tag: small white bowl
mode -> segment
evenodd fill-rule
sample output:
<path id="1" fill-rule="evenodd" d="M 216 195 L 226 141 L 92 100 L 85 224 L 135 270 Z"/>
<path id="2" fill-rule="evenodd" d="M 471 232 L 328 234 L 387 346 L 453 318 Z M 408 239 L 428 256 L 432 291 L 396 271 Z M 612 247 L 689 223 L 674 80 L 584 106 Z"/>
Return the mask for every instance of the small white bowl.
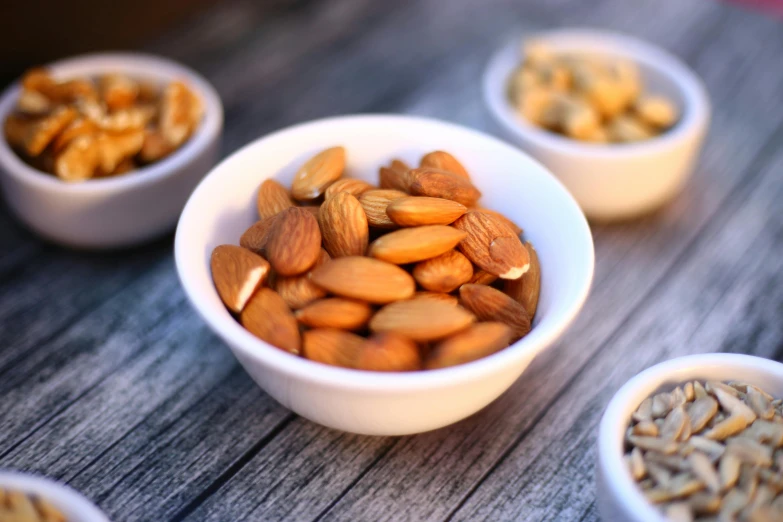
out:
<path id="1" fill-rule="evenodd" d="M 32 230 L 51 241 L 74 247 L 96 249 L 126 247 L 152 239 L 172 230 L 190 193 L 217 160 L 223 121 L 223 110 L 219 97 L 211 85 L 200 75 L 187 67 L 165 59 L 141 54 L 105 53 L 80 56 L 50 64 L 47 68 L 58 78 L 93 77 L 103 73 L 116 72 L 160 82 L 183 79 L 203 101 L 205 110 L 203 119 L 197 131 L 183 146 L 163 160 L 120 176 L 74 183 L 63 182 L 53 175 L 41 172 L 26 164 L 9 146 L 4 137 L 0 137 L 0 180 L 7 203 L 15 215 Z M 20 92 L 18 81 L 6 90 L 0 99 L 0 121 L 4 121 L 13 110 Z"/>
<path id="2" fill-rule="evenodd" d="M 294 126 L 254 141 L 219 164 L 197 187 L 182 213 L 175 239 L 175 263 L 186 294 L 201 317 L 229 346 L 253 379 L 276 400 L 308 419 L 327 426 L 356 433 L 382 435 L 401 435 L 431 430 L 463 419 L 493 401 L 517 379 L 536 354 L 551 345 L 575 317 L 587 296 L 593 272 L 594 259 L 592 239 L 585 219 L 572 197 L 546 169 L 520 151 L 496 139 L 456 125 L 416 117 L 369 115 L 331 118 Z M 316 152 L 335 145 L 345 145 L 347 152 L 347 176 L 378 183 L 378 167 L 396 157 L 417 165 L 422 155 L 436 149 L 451 151 L 462 161 L 483 194 L 483 205 L 502 212 L 525 228 L 525 236 L 535 245 L 542 265 L 542 293 L 532 332 L 512 346 L 482 360 L 442 370 L 402 373 L 375 373 L 327 366 L 277 350 L 249 333 L 227 312 L 214 288 L 208 259 L 214 247 L 223 243 L 237 244 L 241 233 L 257 219 L 255 200 L 258 185 L 270 176 L 289 186 L 296 169 Z"/>
<path id="3" fill-rule="evenodd" d="M 623 58 L 635 62 L 639 68 L 645 92 L 667 95 L 681 110 L 681 118 L 675 126 L 661 135 L 642 142 L 623 144 L 593 144 L 581 142 L 536 127 L 517 112 L 507 99 L 507 85 L 512 72 L 520 65 L 522 40 L 514 41 L 496 53 L 485 71 L 483 82 L 485 103 L 504 136 L 538 159 L 558 176 L 575 197 L 588 217 L 597 220 L 612 220 L 632 217 L 655 209 L 678 193 L 691 173 L 709 124 L 710 108 L 707 92 L 698 77 L 678 59 L 662 49 L 635 38 L 611 32 L 585 29 L 564 29 L 532 34 L 525 38 L 545 43 L 557 52 Z"/>
<path id="4" fill-rule="evenodd" d="M 656 393 L 668 391 L 685 382 L 694 380 L 739 381 L 755 385 L 776 397 L 783 397 L 783 364 L 759 357 L 735 354 L 705 354 L 676 358 L 651 367 L 629 380 L 612 398 L 600 422 L 597 444 L 598 448 L 597 465 L 597 498 L 602 520 L 633 522 L 666 522 L 665 518 L 644 496 L 632 477 L 623 460 L 624 448 L 624 437 L 632 414 L 644 399 Z"/>
<path id="5" fill-rule="evenodd" d="M 65 485 L 43 477 L 16 472 L 0 470 L 0 488 L 24 492 L 29 495 L 39 496 L 47 501 L 53 506 L 62 512 L 69 522 L 109 522 L 108 518 L 91 502 L 75 490 Z"/>

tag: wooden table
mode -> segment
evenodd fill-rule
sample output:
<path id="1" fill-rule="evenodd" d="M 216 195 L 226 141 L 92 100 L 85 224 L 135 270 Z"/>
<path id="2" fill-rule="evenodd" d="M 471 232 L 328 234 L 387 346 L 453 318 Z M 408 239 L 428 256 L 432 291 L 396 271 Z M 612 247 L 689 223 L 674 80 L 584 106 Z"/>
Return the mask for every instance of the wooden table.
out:
<path id="1" fill-rule="evenodd" d="M 712 129 L 695 177 L 680 197 L 656 214 L 632 223 L 594 227 L 597 261 L 593 292 L 577 321 L 557 345 L 541 355 L 509 391 L 486 409 L 457 425 L 418 436 L 391 438 L 357 436 L 325 429 L 287 411 L 261 392 L 187 304 L 175 274 L 170 237 L 139 249 L 108 254 L 73 252 L 39 241 L 0 210 L 0 466 L 40 473 L 65 481 L 95 501 L 114 521 L 365 520 L 596 520 L 593 474 L 597 422 L 609 398 L 628 378 L 652 364 L 678 355 L 715 351 L 748 353 L 781 360 L 783 351 L 783 24 L 759 14 L 710 0 L 584 1 L 465 0 L 405 2 L 364 0 L 303 3 L 270 19 L 247 1 L 224 2 L 177 32 L 166 34 L 145 49 L 183 61 L 204 73 L 219 90 L 226 108 L 225 153 L 267 132 L 304 120 L 343 113 L 398 112 L 438 117 L 482 129 L 490 124 L 481 100 L 479 77 L 493 48 L 526 30 L 585 24 L 630 32 L 662 45 L 684 58 L 707 83 L 714 107 Z"/>

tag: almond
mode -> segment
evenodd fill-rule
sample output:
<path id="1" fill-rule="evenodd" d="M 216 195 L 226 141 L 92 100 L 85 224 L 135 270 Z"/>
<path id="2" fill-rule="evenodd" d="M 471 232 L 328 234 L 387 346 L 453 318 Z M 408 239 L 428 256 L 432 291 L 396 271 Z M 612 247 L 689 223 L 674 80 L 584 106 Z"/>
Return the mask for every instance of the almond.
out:
<path id="1" fill-rule="evenodd" d="M 304 205 L 299 207 L 299 208 L 310 213 L 311 213 L 317 220 L 320 213 L 320 210 L 321 206 L 319 205 Z"/>
<path id="2" fill-rule="evenodd" d="M 359 354 L 366 342 L 364 338 L 352 333 L 336 329 L 326 328 L 321 328 L 303 332 L 303 354 L 307 359 L 329 365 L 350 368 L 354 368 Z"/>
<path id="3" fill-rule="evenodd" d="M 501 213 L 497 211 L 481 207 L 476 209 L 482 213 L 489 214 L 505 224 L 511 229 L 514 235 L 519 236 L 523 233 L 523 229 L 511 220 Z"/>
<path id="4" fill-rule="evenodd" d="M 356 368 L 371 371 L 413 371 L 421 369 L 422 363 L 419 349 L 415 342 L 403 336 L 392 333 L 380 333 L 370 337 L 359 352 L 356 362 Z"/>
<path id="5" fill-rule="evenodd" d="M 530 263 L 530 267 L 528 271 L 519 278 L 515 280 L 508 280 L 504 282 L 504 292 L 522 305 L 528 313 L 531 320 L 534 318 L 537 308 L 540 292 L 540 266 L 536 251 L 530 242 L 526 242 L 524 245 L 529 255 Z"/>
<path id="6" fill-rule="evenodd" d="M 395 231 L 378 238 L 370 245 L 369 256 L 396 264 L 402 264 L 420 261 L 440 255 L 450 250 L 466 237 L 464 232 L 448 226 L 438 225 L 433 225 L 404 229 Z"/>
<path id="7" fill-rule="evenodd" d="M 415 293 L 415 283 L 412 277 L 406 271 L 395 265 L 367 257 L 350 256 L 332 260 L 313 270 L 310 275 L 311 281 L 317 285 L 337 295 L 366 301 L 372 303 L 382 304 L 403 299 L 408 299 Z"/>
<path id="8" fill-rule="evenodd" d="M 410 167 L 400 160 L 395 159 L 391 163 L 390 167 L 381 167 L 379 173 L 379 184 L 382 189 L 390 189 L 402 191 L 407 193 L 410 185 L 410 180 L 407 175 Z"/>
<path id="9" fill-rule="evenodd" d="M 262 220 L 271 217 L 288 208 L 294 206 L 285 187 L 275 180 L 271 179 L 267 179 L 259 187 L 257 198 L 257 207 L 259 216 Z"/>
<path id="10" fill-rule="evenodd" d="M 444 302 L 430 300 L 412 299 L 389 304 L 380 309 L 370 321 L 370 329 L 374 332 L 391 332 L 400 334 L 416 341 L 428 341 L 446 337 L 464 329 L 475 321 L 475 317 L 463 308 Z"/>
<path id="11" fill-rule="evenodd" d="M 233 245 L 220 245 L 213 250 L 210 263 L 213 280 L 218 293 L 225 306 L 235 313 L 241 312 L 257 288 L 264 283 L 269 273 L 270 265 L 265 259 L 244 248 Z"/>
<path id="12" fill-rule="evenodd" d="M 482 322 L 471 326 L 467 329 L 452 336 L 436 345 L 432 351 L 426 365 L 428 369 L 442 368 L 470 362 L 490 355 L 508 346 L 513 335 L 511 327 L 501 322 Z"/>
<path id="13" fill-rule="evenodd" d="M 294 310 L 302 308 L 313 302 L 326 296 L 326 291 L 312 282 L 309 277 L 308 273 L 295 276 L 287 277 L 277 277 L 274 283 L 274 289 L 278 292 L 289 307 Z M 320 255 L 313 268 L 322 265 L 331 259 L 325 250 L 321 249 Z"/>
<path id="14" fill-rule="evenodd" d="M 411 299 L 424 300 L 433 300 L 447 303 L 453 305 L 459 305 L 459 299 L 453 295 L 445 293 L 426 291 L 417 291 Z"/>
<path id="15" fill-rule="evenodd" d="M 473 265 L 464 255 L 454 250 L 451 250 L 438 256 L 418 263 L 414 268 L 412 274 L 417 283 L 425 289 L 437 292 L 449 293 L 470 280 L 473 274 Z"/>
<path id="16" fill-rule="evenodd" d="M 380 228 L 396 228 L 397 226 L 389 217 L 386 212 L 389 203 L 402 197 L 406 197 L 407 193 L 397 190 L 390 190 L 378 189 L 376 190 L 369 190 L 361 194 L 358 199 L 365 212 L 369 225 Z"/>
<path id="17" fill-rule="evenodd" d="M 518 237 L 502 222 L 490 214 L 472 210 L 455 221 L 454 227 L 467 233 L 466 237 L 459 245 L 459 249 L 475 264 L 487 272 L 494 274 L 503 279 L 516 279 L 522 276 L 529 268 L 529 255 Z"/>
<path id="18" fill-rule="evenodd" d="M 257 221 L 243 233 L 240 239 L 240 246 L 248 249 L 260 255 L 265 255 L 265 251 L 271 230 L 272 230 L 277 216 Z"/>
<path id="19" fill-rule="evenodd" d="M 333 258 L 353 255 L 357 256 L 364 255 L 367 250 L 369 233 L 368 222 L 364 210 L 355 196 L 346 192 L 340 192 L 324 202 L 321 206 L 318 219 L 325 248 Z"/>
<path id="20" fill-rule="evenodd" d="M 470 181 L 470 176 L 463 166 L 455 157 L 448 153 L 443 151 L 434 151 L 421 158 L 420 167 L 428 167 L 452 173 L 464 178 Z"/>
<path id="21" fill-rule="evenodd" d="M 275 347 L 294 354 L 298 354 L 300 350 L 300 337 L 297 322 L 290 310 L 278 293 L 268 288 L 260 288 L 249 301 L 240 315 L 240 322 L 249 332 Z"/>
<path id="22" fill-rule="evenodd" d="M 297 207 L 292 207 L 280 212 L 270 233 L 266 246 L 267 258 L 277 273 L 286 276 L 301 274 L 311 268 L 319 257 L 322 237 L 316 218 L 309 212 Z"/>
<path id="23" fill-rule="evenodd" d="M 342 298 L 329 298 L 316 301 L 295 312 L 295 316 L 301 323 L 314 328 L 334 328 L 346 330 L 355 330 L 365 325 L 370 318 L 373 311 L 369 304 L 365 302 Z"/>
<path id="24" fill-rule="evenodd" d="M 291 192 L 293 197 L 298 200 L 313 200 L 322 195 L 328 186 L 342 176 L 346 162 L 346 155 L 344 147 L 332 147 L 319 153 L 306 162 L 296 173 L 293 180 Z"/>
<path id="25" fill-rule="evenodd" d="M 465 284 L 460 289 L 460 301 L 463 306 L 475 314 L 481 321 L 499 321 L 511 327 L 513 332 L 513 341 L 527 335 L 531 328 L 529 315 L 522 305 L 504 293 L 490 286 L 471 284 Z"/>
<path id="26" fill-rule="evenodd" d="M 431 168 L 417 168 L 408 173 L 411 178 L 410 191 L 411 195 L 437 197 L 452 200 L 469 207 L 474 205 L 481 196 L 480 191 L 468 180 L 455 174 Z"/>
<path id="27" fill-rule="evenodd" d="M 475 284 L 490 285 L 498 279 L 497 275 L 489 273 L 482 269 L 474 269 L 473 275 L 468 283 Z"/>
<path id="28" fill-rule="evenodd" d="M 417 197 L 403 197 L 390 202 L 386 209 L 387 216 L 395 223 L 402 226 L 441 225 L 448 225 L 467 212 L 467 208 L 463 205 L 454 201 L 441 198 L 425 197 Z"/>
<path id="29" fill-rule="evenodd" d="M 374 186 L 362 180 L 351 178 L 343 178 L 345 179 L 340 179 L 329 185 L 324 194 L 326 201 L 340 192 L 346 192 L 355 196 L 358 196 L 364 192 L 375 188 Z"/>

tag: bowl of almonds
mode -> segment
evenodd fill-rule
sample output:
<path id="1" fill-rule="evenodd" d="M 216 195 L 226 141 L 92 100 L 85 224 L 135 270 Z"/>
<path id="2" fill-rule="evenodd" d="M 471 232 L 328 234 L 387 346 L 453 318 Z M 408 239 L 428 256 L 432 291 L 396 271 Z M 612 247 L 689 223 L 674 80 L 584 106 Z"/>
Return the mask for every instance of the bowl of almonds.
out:
<path id="1" fill-rule="evenodd" d="M 81 248 L 113 248 L 134 245 L 172 230 L 190 192 L 217 160 L 223 108 L 215 91 L 200 75 L 186 67 L 161 58 L 137 54 L 95 54 L 69 59 L 29 71 L 15 84 L 8 88 L 0 100 L 0 117 L 3 123 L 3 136 L 0 140 L 0 180 L 8 206 L 25 225 L 49 240 Z"/>
<path id="2" fill-rule="evenodd" d="M 561 29 L 534 34 L 503 47 L 491 59 L 484 76 L 485 103 L 503 135 L 541 161 L 559 177 L 575 197 L 588 217 L 597 220 L 613 220 L 633 217 L 654 210 L 678 193 L 691 173 L 709 124 L 710 106 L 706 90 L 697 75 L 677 58 L 661 48 L 632 37 L 606 31 L 583 29 Z"/>
<path id="3" fill-rule="evenodd" d="M 708 354 L 677 358 L 649 368 L 626 383 L 611 400 L 600 423 L 598 442 L 597 480 L 599 510 L 605 520 L 678 522 L 723 520 L 758 522 L 783 520 L 783 364 L 754 356 L 731 354 Z"/>
<path id="4" fill-rule="evenodd" d="M 47 478 L 18 472 L 0 470 L 0 521 L 6 522 L 108 522 L 108 518 L 91 502 L 79 493 L 71 488 Z"/>
<path id="5" fill-rule="evenodd" d="M 437 428 L 467 417 L 496 398 L 516 380 L 537 353 L 551 344 L 575 316 L 587 295 L 593 271 L 593 248 L 589 229 L 578 206 L 554 177 L 523 153 L 491 137 L 450 124 L 404 116 L 346 116 L 294 126 L 253 142 L 217 166 L 192 194 L 179 222 L 175 244 L 176 267 L 187 296 L 208 325 L 225 341 L 254 380 L 279 402 L 315 422 L 350 432 L 387 435 L 413 433 Z"/>

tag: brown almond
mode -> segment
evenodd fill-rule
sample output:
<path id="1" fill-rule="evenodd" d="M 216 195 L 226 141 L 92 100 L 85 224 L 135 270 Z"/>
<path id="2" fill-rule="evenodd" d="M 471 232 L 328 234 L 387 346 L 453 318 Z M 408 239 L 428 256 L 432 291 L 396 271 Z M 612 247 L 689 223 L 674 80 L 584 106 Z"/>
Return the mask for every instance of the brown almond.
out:
<path id="1" fill-rule="evenodd" d="M 453 295 L 445 293 L 426 291 L 420 291 L 415 293 L 412 299 L 429 300 L 434 300 L 448 303 L 452 305 L 458 305 L 459 301 L 457 297 Z"/>
<path id="2" fill-rule="evenodd" d="M 408 173 L 411 178 L 410 191 L 411 195 L 443 198 L 455 201 L 468 207 L 474 206 L 481 196 L 481 192 L 466 179 L 452 173 L 430 168 L 417 168 Z"/>
<path id="3" fill-rule="evenodd" d="M 259 216 L 262 220 L 271 217 L 288 208 L 294 205 L 288 194 L 288 192 L 282 184 L 272 179 L 267 179 L 259 187 L 257 198 L 257 207 Z"/>
<path id="4" fill-rule="evenodd" d="M 312 282 L 328 291 L 341 296 L 357 299 L 373 303 L 382 304 L 403 299 L 409 299 L 415 293 L 415 282 L 410 274 L 398 266 L 372 258 L 356 256 L 350 256 L 332 260 L 316 268 L 311 272 L 310 277 Z"/>
<path id="5" fill-rule="evenodd" d="M 501 213 L 497 211 L 481 207 L 481 208 L 474 209 L 487 214 L 489 214 L 505 224 L 512 230 L 514 235 L 519 236 L 523 233 L 523 229 L 517 225 L 517 224 Z"/>
<path id="6" fill-rule="evenodd" d="M 395 223 L 402 226 L 441 225 L 447 225 L 452 223 L 467 211 L 467 207 L 457 202 L 442 198 L 422 197 L 410 196 L 412 197 L 403 197 L 390 202 L 386 209 L 387 216 Z"/>
<path id="7" fill-rule="evenodd" d="M 306 162 L 297 172 L 292 183 L 291 195 L 298 200 L 313 200 L 322 195 L 328 186 L 342 176 L 346 162 L 346 153 L 344 147 L 332 147 L 319 153 Z"/>
<path id="8" fill-rule="evenodd" d="M 526 335 L 531 329 L 529 316 L 523 306 L 504 293 L 492 287 L 484 285 L 467 284 L 460 286 L 460 301 L 462 305 L 473 313 L 482 321 L 497 321 L 505 323 L 512 328 L 514 341 Z"/>
<path id="9" fill-rule="evenodd" d="M 519 238 L 513 234 L 507 226 L 491 215 L 475 210 L 471 210 L 454 222 L 454 227 L 467 233 L 466 238 L 460 242 L 459 249 L 475 264 L 484 270 L 504 279 L 517 279 L 530 269 L 530 258 L 528 252 L 522 244 Z"/>
<path id="10" fill-rule="evenodd" d="M 370 371 L 415 371 L 421 369 L 422 364 L 420 351 L 416 343 L 406 337 L 393 333 L 388 332 L 372 335 L 363 346 L 358 355 L 355 368 Z"/>
<path id="11" fill-rule="evenodd" d="M 295 354 L 300 353 L 300 336 L 297 322 L 291 311 L 278 293 L 268 288 L 260 288 L 253 296 L 240 314 L 240 323 L 251 333 L 266 342 L 285 351 Z"/>
<path id="12" fill-rule="evenodd" d="M 398 230 L 380 237 L 370 245 L 369 256 L 396 264 L 402 264 L 420 261 L 440 255 L 452 249 L 467 236 L 464 232 L 449 226 L 433 225 Z"/>
<path id="13" fill-rule="evenodd" d="M 436 345 L 431 353 L 426 365 L 428 369 L 442 368 L 470 362 L 490 355 L 508 346 L 513 334 L 511 327 L 501 322 L 481 322 L 473 325 L 467 329 L 448 338 Z"/>
<path id="14" fill-rule="evenodd" d="M 353 178 L 343 178 L 345 179 L 340 179 L 329 185 L 325 192 L 325 199 L 328 200 L 340 192 L 346 192 L 358 197 L 362 193 L 375 188 L 374 186 L 362 180 Z"/>
<path id="15" fill-rule="evenodd" d="M 263 284 L 269 274 L 270 266 L 266 260 L 250 251 L 241 247 L 233 245 L 220 245 L 213 250 L 210 263 L 213 281 L 220 297 L 223 302 L 232 312 L 237 313 L 241 312 L 257 288 Z"/>
<path id="16" fill-rule="evenodd" d="M 325 364 L 348 368 L 354 368 L 359 354 L 366 342 L 364 338 L 352 333 L 341 330 L 328 328 L 321 328 L 303 332 L 303 354 L 307 359 Z"/>
<path id="17" fill-rule="evenodd" d="M 497 275 L 489 273 L 482 269 L 474 267 L 473 275 L 469 283 L 474 284 L 490 285 L 498 279 Z"/>
<path id="18" fill-rule="evenodd" d="M 277 273 L 286 276 L 296 275 L 305 272 L 312 267 L 319 257 L 322 238 L 318 223 L 315 217 L 309 212 L 297 207 L 291 207 L 279 213 L 273 228 L 270 232 L 266 247 L 267 258 Z"/>
<path id="19" fill-rule="evenodd" d="M 473 265 L 464 255 L 454 250 L 451 250 L 436 257 L 419 262 L 412 271 L 412 275 L 419 285 L 428 290 L 438 292 L 449 293 L 470 280 L 473 274 Z"/>
<path id="20" fill-rule="evenodd" d="M 443 302 L 431 300 L 412 299 L 389 304 L 380 309 L 370 321 L 370 329 L 374 332 L 391 332 L 400 334 L 416 341 L 429 341 L 443 338 L 463 330 L 475 321 L 475 317 L 463 308 Z"/>
<path id="21" fill-rule="evenodd" d="M 524 246 L 528 253 L 530 261 L 530 268 L 519 278 L 515 280 L 506 280 L 504 283 L 504 292 L 523 305 L 531 319 L 535 318 L 540 292 L 540 266 L 536 251 L 530 242 L 525 242 Z"/>
<path id="22" fill-rule="evenodd" d="M 410 169 L 410 167 L 402 161 L 394 159 L 389 167 L 381 167 L 379 173 L 379 184 L 382 189 L 390 189 L 402 191 L 407 193 L 410 185 L 410 180 L 407 174 Z"/>
<path id="23" fill-rule="evenodd" d="M 467 171 L 459 161 L 455 157 L 448 153 L 443 151 L 434 151 L 421 158 L 420 167 L 427 167 L 445 171 L 455 174 L 470 181 L 470 177 Z"/>
<path id="24" fill-rule="evenodd" d="M 248 249 L 260 255 L 265 255 L 266 246 L 277 216 L 257 221 L 244 232 L 240 238 L 240 246 Z"/>
<path id="25" fill-rule="evenodd" d="M 407 196 L 407 193 L 397 190 L 392 190 L 378 189 L 376 190 L 369 190 L 361 194 L 358 199 L 365 212 L 369 225 L 379 228 L 397 228 L 397 226 L 389 217 L 386 211 L 389 204 L 395 200 Z"/>
<path id="26" fill-rule="evenodd" d="M 368 222 L 364 210 L 355 196 L 346 192 L 340 192 L 324 202 L 321 206 L 318 219 L 325 248 L 333 258 L 348 256 L 360 256 L 365 254 L 367 250 L 369 234 Z"/>
<path id="27" fill-rule="evenodd" d="M 299 207 L 299 208 L 310 213 L 317 219 L 318 219 L 320 212 L 321 205 L 303 205 Z"/>
<path id="28" fill-rule="evenodd" d="M 316 301 L 295 312 L 295 316 L 301 323 L 314 328 L 334 328 L 346 330 L 355 330 L 365 325 L 372 315 L 372 308 L 365 302 L 342 298 L 329 298 Z"/>
<path id="29" fill-rule="evenodd" d="M 278 292 L 289 307 L 294 310 L 302 308 L 313 302 L 326 296 L 326 291 L 312 282 L 309 277 L 308 273 L 287 277 L 277 277 L 274 283 L 274 289 Z M 331 259 L 325 250 L 321 249 L 320 255 L 313 268 L 322 265 Z"/>

